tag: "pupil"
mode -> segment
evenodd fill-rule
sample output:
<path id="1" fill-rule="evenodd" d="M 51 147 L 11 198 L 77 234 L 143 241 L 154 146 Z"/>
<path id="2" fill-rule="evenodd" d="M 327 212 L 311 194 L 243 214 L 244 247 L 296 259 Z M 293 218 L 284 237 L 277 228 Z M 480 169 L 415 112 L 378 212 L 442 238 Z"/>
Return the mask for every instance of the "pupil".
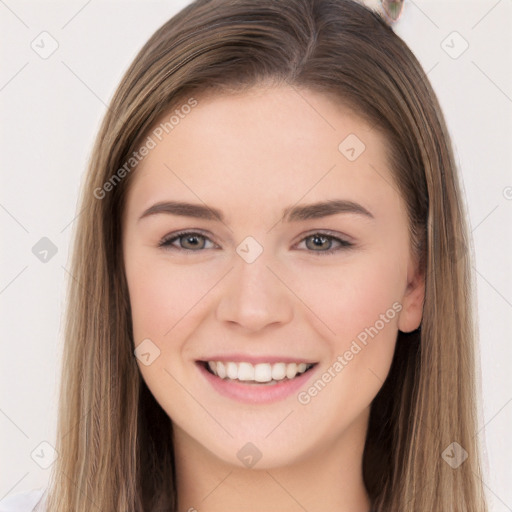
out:
<path id="1" fill-rule="evenodd" d="M 325 244 L 327 241 L 326 237 L 315 235 L 313 239 L 316 246 L 319 247 Z M 322 241 L 323 239 L 323 243 Z"/>
<path id="2" fill-rule="evenodd" d="M 198 236 L 192 235 L 191 235 L 186 238 L 186 242 L 187 244 L 191 244 L 193 247 L 197 247 L 198 245 L 198 241 L 197 243 Z"/>

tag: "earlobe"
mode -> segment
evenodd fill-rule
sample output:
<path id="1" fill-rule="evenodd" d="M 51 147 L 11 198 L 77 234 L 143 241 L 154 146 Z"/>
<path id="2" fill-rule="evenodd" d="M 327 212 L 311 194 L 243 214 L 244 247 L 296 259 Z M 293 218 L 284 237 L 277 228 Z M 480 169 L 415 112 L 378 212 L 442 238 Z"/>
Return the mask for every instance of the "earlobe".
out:
<path id="1" fill-rule="evenodd" d="M 403 307 L 398 320 L 398 327 L 401 332 L 408 333 L 416 330 L 420 327 L 423 314 L 423 309 L 425 294 L 425 275 L 417 272 L 414 276 L 412 281 L 409 282 L 401 303 Z"/>

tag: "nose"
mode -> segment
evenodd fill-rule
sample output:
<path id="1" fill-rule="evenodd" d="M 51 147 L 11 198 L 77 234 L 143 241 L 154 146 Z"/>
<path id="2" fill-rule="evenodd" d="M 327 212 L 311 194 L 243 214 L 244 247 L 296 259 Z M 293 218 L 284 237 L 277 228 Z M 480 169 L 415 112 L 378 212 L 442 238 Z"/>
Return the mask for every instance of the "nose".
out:
<path id="1" fill-rule="evenodd" d="M 283 325 L 291 321 L 293 317 L 293 295 L 286 285 L 285 276 L 281 276 L 277 264 L 266 257 L 265 250 L 256 261 L 249 263 L 240 258 L 235 262 L 235 267 L 226 277 L 220 300 L 217 307 L 216 316 L 217 320 L 250 332 L 260 331 L 270 325 Z"/>

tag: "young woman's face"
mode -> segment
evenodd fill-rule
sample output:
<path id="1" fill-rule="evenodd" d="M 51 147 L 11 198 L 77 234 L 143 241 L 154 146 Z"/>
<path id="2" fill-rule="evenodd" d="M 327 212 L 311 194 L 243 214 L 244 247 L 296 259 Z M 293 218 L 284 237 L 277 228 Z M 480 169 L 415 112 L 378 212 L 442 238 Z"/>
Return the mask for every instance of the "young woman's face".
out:
<path id="1" fill-rule="evenodd" d="M 123 219 L 123 250 L 132 314 L 137 361 L 146 384 L 175 425 L 176 444 L 186 444 L 225 462 L 249 467 L 257 461 L 257 468 L 283 466 L 332 449 L 360 450 L 364 440 L 370 404 L 385 380 L 391 364 L 398 329 L 408 332 L 417 328 L 421 320 L 423 283 L 411 254 L 406 210 L 386 162 L 386 139 L 327 95 L 280 86 L 237 95 L 196 97 L 197 106 L 181 108 L 165 129 L 155 127 L 147 154 L 133 175 Z M 214 374 L 205 369 L 210 361 Z M 172 113 L 161 118 L 168 123 Z"/>

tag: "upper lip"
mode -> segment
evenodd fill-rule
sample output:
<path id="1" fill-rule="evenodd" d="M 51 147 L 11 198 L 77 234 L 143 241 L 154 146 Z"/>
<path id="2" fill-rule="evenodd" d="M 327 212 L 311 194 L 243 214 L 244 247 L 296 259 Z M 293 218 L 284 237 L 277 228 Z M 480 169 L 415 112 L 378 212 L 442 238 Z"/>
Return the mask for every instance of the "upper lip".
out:
<path id="1" fill-rule="evenodd" d="M 277 363 L 313 363 L 316 362 L 310 359 L 285 356 L 267 356 L 263 355 L 259 356 L 253 356 L 241 354 L 232 354 L 222 355 L 218 354 L 199 359 L 203 362 L 213 361 L 230 362 L 247 362 L 254 365 L 260 363 L 268 363 L 272 364 Z"/>

